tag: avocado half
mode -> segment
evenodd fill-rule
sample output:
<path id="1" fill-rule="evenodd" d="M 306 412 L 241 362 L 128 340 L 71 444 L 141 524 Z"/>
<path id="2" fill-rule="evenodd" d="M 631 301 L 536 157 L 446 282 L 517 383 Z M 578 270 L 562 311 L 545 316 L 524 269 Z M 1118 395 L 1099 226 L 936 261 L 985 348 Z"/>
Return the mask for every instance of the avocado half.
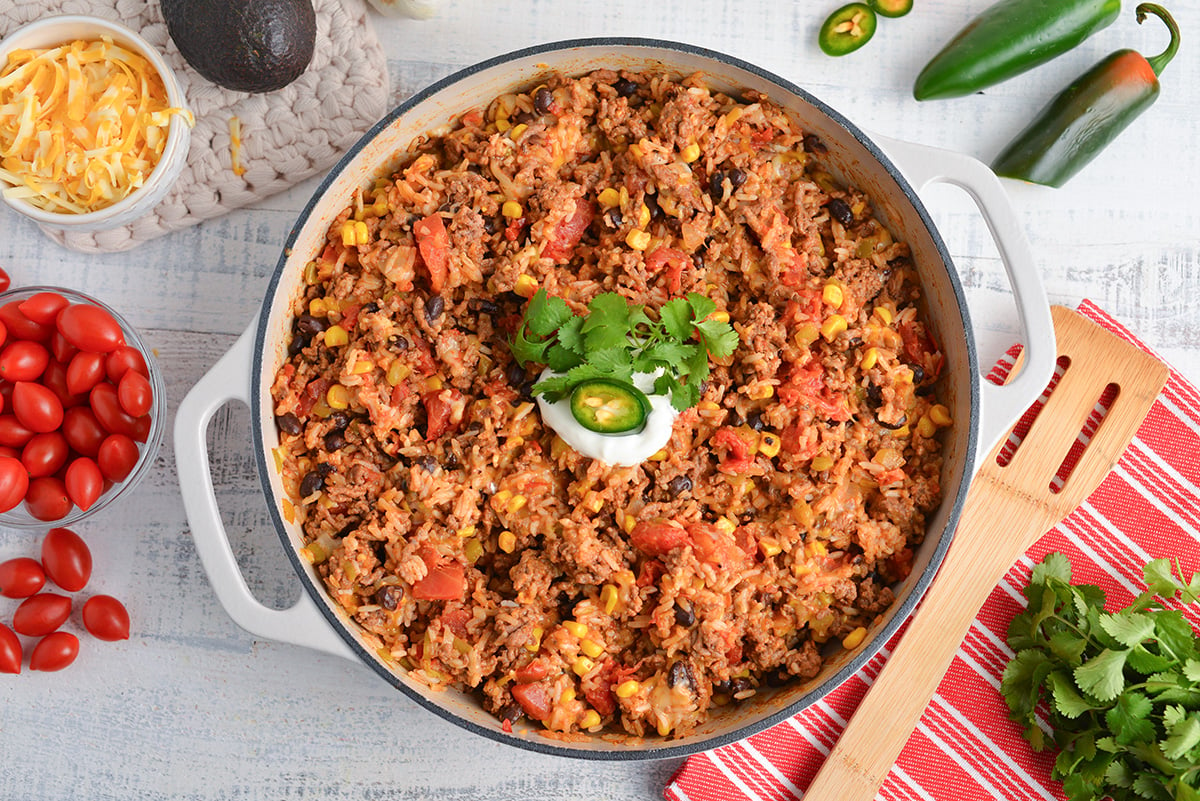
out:
<path id="1" fill-rule="evenodd" d="M 273 91 L 289 84 L 302 74 L 311 60 L 315 48 L 316 20 L 311 0 L 161 0 L 161 8 L 171 37 L 187 62 L 206 79 L 229 89 L 254 93 Z"/>

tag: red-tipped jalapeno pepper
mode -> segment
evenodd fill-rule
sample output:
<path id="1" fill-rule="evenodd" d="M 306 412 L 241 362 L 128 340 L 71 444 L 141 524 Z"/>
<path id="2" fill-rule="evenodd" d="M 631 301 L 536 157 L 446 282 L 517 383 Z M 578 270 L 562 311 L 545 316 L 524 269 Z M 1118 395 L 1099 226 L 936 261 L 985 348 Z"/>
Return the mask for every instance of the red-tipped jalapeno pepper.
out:
<path id="1" fill-rule="evenodd" d="M 959 32 L 925 67 L 915 81 L 913 93 L 917 101 L 965 96 L 1006 80 L 1046 62 L 1077 46 L 1089 36 L 1112 23 L 1120 12 L 1120 0 L 1002 0 L 984 11 Z"/>
<path id="2" fill-rule="evenodd" d="M 1159 17 L 1169 29 L 1171 38 L 1167 48 L 1158 55 L 1148 59 L 1134 50 L 1124 49 L 1113 53 L 1075 81 L 1046 106 L 1026 129 L 1015 138 L 995 160 L 992 167 L 998 175 L 1059 188 L 1095 157 L 1156 99 L 1160 90 L 1158 76 L 1175 55 L 1179 44 L 1179 29 L 1170 14 L 1158 5 L 1143 2 L 1135 8 L 1139 24 L 1149 13 Z"/>

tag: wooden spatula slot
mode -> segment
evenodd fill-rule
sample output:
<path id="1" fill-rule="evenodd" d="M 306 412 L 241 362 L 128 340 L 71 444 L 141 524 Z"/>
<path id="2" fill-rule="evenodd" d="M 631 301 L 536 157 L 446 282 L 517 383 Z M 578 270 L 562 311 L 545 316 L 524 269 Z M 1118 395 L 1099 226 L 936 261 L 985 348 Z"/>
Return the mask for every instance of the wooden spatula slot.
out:
<path id="1" fill-rule="evenodd" d="M 1076 439 L 1058 469 L 1048 488 L 1051 493 L 1058 494 L 1063 490 L 1073 471 L 1120 395 L 1120 387 L 1114 383 L 1110 383 L 1102 391 L 1091 413 L 1087 418 Z"/>
<path id="2" fill-rule="evenodd" d="M 1051 394 L 1070 365 L 1070 359 L 1066 356 L 1059 356 L 1056 362 L 1056 367 L 1045 389 L 1034 404 L 1028 409 L 1014 425 L 1007 437 L 998 448 L 995 457 L 996 464 L 1001 467 L 1007 466 L 1018 450 Z M 1012 370 L 1008 372 L 1009 377 L 1015 375 L 1021 367 L 1022 354 L 1018 354 Z"/>

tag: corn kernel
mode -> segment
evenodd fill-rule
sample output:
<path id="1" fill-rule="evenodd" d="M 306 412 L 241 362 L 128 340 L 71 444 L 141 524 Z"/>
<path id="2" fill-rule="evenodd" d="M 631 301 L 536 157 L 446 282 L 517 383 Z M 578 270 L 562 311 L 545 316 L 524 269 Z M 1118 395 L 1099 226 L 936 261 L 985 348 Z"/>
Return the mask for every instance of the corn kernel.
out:
<path id="1" fill-rule="evenodd" d="M 519 123 L 511 128 L 509 131 L 509 137 L 513 140 L 517 139 L 528 129 L 528 125 L 524 123 Z"/>
<path id="2" fill-rule="evenodd" d="M 532 298 L 538 289 L 538 280 L 531 275 L 527 274 L 521 274 L 518 278 L 514 287 L 514 292 L 519 295 L 526 298 Z"/>
<path id="3" fill-rule="evenodd" d="M 632 249 L 639 251 L 644 251 L 649 245 L 651 237 L 646 231 L 634 228 L 630 230 L 625 239 L 627 245 Z"/>
<path id="4" fill-rule="evenodd" d="M 932 420 L 928 414 L 920 418 L 917 425 L 917 431 L 921 437 L 928 439 L 933 437 L 936 433 L 937 429 L 936 425 Z"/>
<path id="5" fill-rule="evenodd" d="M 523 209 L 520 203 L 514 200 L 510 200 L 503 203 L 501 210 L 503 216 L 511 219 L 520 218 L 524 213 Z"/>
<path id="6" fill-rule="evenodd" d="M 620 193 L 615 189 L 608 187 L 601 191 L 598 196 L 599 203 L 606 209 L 618 206 L 620 202 Z"/>
<path id="7" fill-rule="evenodd" d="M 457 534 L 461 538 L 467 538 L 472 537 L 476 534 L 477 530 L 476 526 L 472 525 L 468 525 L 458 529 Z"/>
<path id="8" fill-rule="evenodd" d="M 355 226 L 354 221 L 348 220 L 342 226 L 341 236 L 343 245 L 347 247 L 354 246 L 356 243 Z"/>
<path id="9" fill-rule="evenodd" d="M 775 392 L 774 388 L 771 384 L 761 383 L 756 385 L 749 391 L 748 396 L 750 399 L 759 400 L 767 399 L 773 397 Z"/>
<path id="10" fill-rule="evenodd" d="M 953 420 L 947 407 L 941 404 L 935 404 L 928 412 L 930 420 L 939 427 L 946 427 L 953 424 Z"/>
<path id="11" fill-rule="evenodd" d="M 825 543 L 820 540 L 814 540 L 806 545 L 806 550 L 809 556 L 824 556 L 828 555 L 828 549 Z"/>
<path id="12" fill-rule="evenodd" d="M 507 505 L 507 508 L 510 513 L 514 513 L 524 508 L 527 503 L 527 498 L 523 495 L 518 494 L 513 496 Z"/>
<path id="13" fill-rule="evenodd" d="M 484 554 L 484 548 L 479 539 L 473 537 L 466 540 L 464 546 L 464 556 L 469 564 L 473 564 Z"/>
<path id="14" fill-rule="evenodd" d="M 767 432 L 762 432 L 759 437 L 758 446 L 758 451 L 769 458 L 775 457 L 779 452 L 781 448 L 781 442 L 778 436 L 773 433 Z"/>
<path id="15" fill-rule="evenodd" d="M 586 636 L 588 632 L 588 628 L 587 625 L 574 620 L 567 620 L 562 623 L 563 628 L 577 638 L 582 638 Z"/>
<path id="16" fill-rule="evenodd" d="M 637 680 L 631 679 L 617 685 L 613 692 L 620 698 L 628 698 L 633 696 L 640 690 L 641 686 Z"/>
<path id="17" fill-rule="evenodd" d="M 604 646 L 593 640 L 585 639 L 580 642 L 580 650 L 588 657 L 594 659 L 598 658 L 604 654 Z"/>
<path id="18" fill-rule="evenodd" d="M 714 321 L 728 323 L 730 319 L 728 311 L 724 310 L 717 310 L 709 315 L 708 319 Z"/>
<path id="19" fill-rule="evenodd" d="M 573 672 L 580 677 L 584 676 L 592 670 L 595 666 L 595 662 L 590 658 L 586 656 L 580 656 L 575 659 L 571 666 Z"/>
<path id="20" fill-rule="evenodd" d="M 574 687 L 567 687 L 560 695 L 559 703 L 564 705 L 570 703 L 576 699 L 576 691 Z"/>
<path id="21" fill-rule="evenodd" d="M 544 633 L 543 629 L 540 627 L 536 627 L 531 631 L 533 640 L 525 645 L 526 651 L 535 652 L 540 648 L 541 639 Z"/>
<path id="22" fill-rule="evenodd" d="M 501 550 L 506 553 L 511 553 L 515 550 L 516 544 L 516 537 L 513 532 L 507 530 L 500 532 L 498 539 L 498 544 Z"/>
<path id="23" fill-rule="evenodd" d="M 390 386 L 397 386 L 411 374 L 412 368 L 407 364 L 397 359 L 392 362 L 387 371 L 386 375 L 386 379 Z"/>
<path id="24" fill-rule="evenodd" d="M 512 126 L 510 120 L 505 116 L 497 116 L 495 123 L 497 130 L 502 133 L 508 131 Z"/>
<path id="25" fill-rule="evenodd" d="M 331 408 L 336 409 L 345 409 L 349 407 L 350 396 L 349 391 L 346 387 L 340 384 L 334 384 L 327 390 L 326 397 L 326 401 Z"/>
<path id="26" fill-rule="evenodd" d="M 593 513 L 599 512 L 603 505 L 604 501 L 602 495 L 597 492 L 589 490 L 585 497 L 582 506 L 587 510 Z"/>
<path id="27" fill-rule="evenodd" d="M 354 364 L 351 370 L 351 374 L 356 375 L 362 375 L 371 372 L 375 366 L 369 358 L 359 358 Z"/>
<path id="28" fill-rule="evenodd" d="M 619 593 L 615 585 L 609 584 L 605 584 L 601 590 L 600 597 L 605 613 L 610 615 L 615 611 L 619 601 Z"/>
<path id="29" fill-rule="evenodd" d="M 644 202 L 640 207 L 638 213 L 638 227 L 644 229 L 649 223 L 651 219 L 651 213 L 647 205 Z"/>
<path id="30" fill-rule="evenodd" d="M 862 643 L 865 637 L 866 633 L 865 627 L 860 626 L 849 633 L 842 641 L 843 647 L 848 650 L 852 650 Z"/>
<path id="31" fill-rule="evenodd" d="M 661 449 L 657 451 L 649 457 L 649 461 L 663 461 L 667 458 L 668 454 L 666 449 Z"/>
<path id="32" fill-rule="evenodd" d="M 305 267 L 304 276 L 306 284 L 313 285 L 317 283 L 319 279 L 319 266 L 316 261 L 309 261 Z"/>
<path id="33" fill-rule="evenodd" d="M 700 155 L 700 146 L 696 143 L 691 143 L 684 148 L 681 154 L 684 161 L 688 163 L 696 162 Z"/>
<path id="34" fill-rule="evenodd" d="M 332 325 L 324 333 L 324 342 L 327 347 L 336 347 L 348 344 L 349 338 L 348 333 L 345 328 L 338 325 Z"/>
<path id="35" fill-rule="evenodd" d="M 873 314 L 878 317 L 885 326 L 890 325 L 894 318 L 892 312 L 887 308 L 883 306 L 875 306 Z"/>
<path id="36" fill-rule="evenodd" d="M 820 331 L 816 325 L 812 323 L 806 323 L 798 327 L 793 337 L 796 343 L 801 347 L 807 347 L 817 340 L 820 335 Z"/>
<path id="37" fill-rule="evenodd" d="M 820 329 L 821 336 L 828 342 L 832 342 L 839 335 L 848 329 L 848 321 L 841 314 L 833 314 L 828 317 L 822 325 Z"/>
<path id="38" fill-rule="evenodd" d="M 781 546 L 775 541 L 768 539 L 759 540 L 759 549 L 765 557 L 771 557 L 777 555 L 782 552 Z"/>
<path id="39" fill-rule="evenodd" d="M 494 494 L 494 498 L 499 504 L 504 505 L 512 498 L 513 494 L 510 490 L 500 490 Z"/>
<path id="40" fill-rule="evenodd" d="M 900 428 L 893 431 L 892 434 L 895 437 L 902 438 L 910 436 L 911 432 L 910 427 L 906 424 Z"/>
<path id="41" fill-rule="evenodd" d="M 874 347 L 869 347 L 864 353 L 860 366 L 862 370 L 871 370 L 878 362 L 878 349 Z"/>
<path id="42" fill-rule="evenodd" d="M 423 382 L 425 390 L 431 392 L 442 390 L 444 386 L 442 379 L 439 376 L 435 375 L 427 378 Z"/>
<path id="43" fill-rule="evenodd" d="M 655 729 L 660 736 L 665 737 L 670 734 L 671 730 L 670 722 L 664 718 L 660 718 Z"/>
<path id="44" fill-rule="evenodd" d="M 630 534 L 636 526 L 637 522 L 636 518 L 632 515 L 626 514 L 623 520 L 623 527 L 626 533 Z"/>
<path id="45" fill-rule="evenodd" d="M 697 405 L 698 410 L 710 411 L 715 411 L 720 408 L 718 404 L 712 401 L 700 401 Z"/>
<path id="46" fill-rule="evenodd" d="M 327 315 L 327 305 L 323 298 L 314 298 L 309 303 L 308 308 L 309 314 L 315 317 L 321 317 Z"/>
<path id="47" fill-rule="evenodd" d="M 821 472 L 829 469 L 833 466 L 834 462 L 833 458 L 827 455 L 822 454 L 814 457 L 811 461 L 810 467 L 813 472 Z"/>
<path id="48" fill-rule="evenodd" d="M 836 284 L 831 283 L 825 285 L 823 291 L 823 299 L 826 304 L 836 309 L 840 309 L 844 301 L 844 293 L 841 287 Z"/>
<path id="49" fill-rule="evenodd" d="M 591 729 L 599 726 L 601 722 L 601 718 L 598 712 L 593 709 L 589 709 L 582 717 L 579 724 L 581 729 Z"/>
<path id="50" fill-rule="evenodd" d="M 737 529 L 737 524 L 728 518 L 723 516 L 716 521 L 715 526 L 716 528 L 726 534 L 731 534 Z"/>
<path id="51" fill-rule="evenodd" d="M 359 245 L 366 245 L 370 243 L 370 232 L 365 222 L 359 221 L 354 223 L 354 234 L 355 240 L 354 244 Z"/>

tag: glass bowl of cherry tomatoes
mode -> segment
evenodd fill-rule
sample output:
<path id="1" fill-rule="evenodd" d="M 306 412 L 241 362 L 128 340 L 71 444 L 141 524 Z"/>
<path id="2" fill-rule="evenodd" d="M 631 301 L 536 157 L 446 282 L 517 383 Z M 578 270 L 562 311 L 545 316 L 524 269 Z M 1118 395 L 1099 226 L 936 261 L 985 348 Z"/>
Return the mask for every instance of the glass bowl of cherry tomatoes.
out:
<path id="1" fill-rule="evenodd" d="M 31 286 L 0 293 L 0 527 L 44 528 L 74 524 L 102 510 L 133 489 L 152 466 L 165 429 L 165 393 L 161 373 L 139 333 L 109 306 L 80 292 L 63 288 Z"/>

